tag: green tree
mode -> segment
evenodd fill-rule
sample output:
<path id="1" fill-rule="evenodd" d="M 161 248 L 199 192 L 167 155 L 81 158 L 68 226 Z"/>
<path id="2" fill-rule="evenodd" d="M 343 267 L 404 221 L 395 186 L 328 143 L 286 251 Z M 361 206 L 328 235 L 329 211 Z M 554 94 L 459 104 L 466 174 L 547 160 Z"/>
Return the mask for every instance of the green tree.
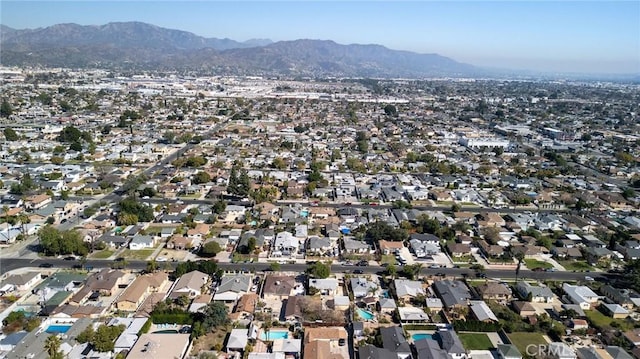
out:
<path id="1" fill-rule="evenodd" d="M 219 327 L 225 325 L 229 322 L 227 306 L 223 303 L 218 301 L 214 301 L 206 306 L 204 312 L 202 324 L 207 332 L 208 331 L 216 327 Z"/>
<path id="2" fill-rule="evenodd" d="M 207 183 L 211 181 L 211 177 L 207 172 L 203 171 L 200 171 L 194 175 L 193 178 L 193 183 L 196 184 L 200 184 Z"/>
<path id="3" fill-rule="evenodd" d="M 391 104 L 389 104 L 384 107 L 384 111 L 387 116 L 396 116 L 397 114 L 397 110 L 395 106 Z"/>
<path id="4" fill-rule="evenodd" d="M 224 212 L 226 208 L 226 202 L 222 200 L 219 200 L 215 202 L 212 208 L 213 212 L 217 214 L 220 214 Z"/>
<path id="5" fill-rule="evenodd" d="M 10 103 L 5 99 L 4 98 L 0 106 L 0 117 L 8 118 L 9 117 L 13 114 L 13 109 Z"/>
<path id="6" fill-rule="evenodd" d="M 150 187 L 146 187 L 140 192 L 140 196 L 145 197 L 153 197 L 156 195 L 156 191 L 154 188 Z"/>
<path id="7" fill-rule="evenodd" d="M 61 340 L 58 335 L 52 334 L 46 339 L 44 348 L 51 359 L 62 359 L 64 355 L 60 352 Z"/>
<path id="8" fill-rule="evenodd" d="M 314 263 L 309 265 L 307 269 L 307 273 L 313 277 L 315 278 L 322 279 L 328 278 L 331 273 L 331 269 L 330 264 L 318 261 Z"/>
<path id="9" fill-rule="evenodd" d="M 4 136 L 7 141 L 15 141 L 19 140 L 19 137 L 15 130 L 9 127 L 8 127 L 3 130 Z"/>
<path id="10" fill-rule="evenodd" d="M 217 255 L 218 253 L 222 251 L 222 250 L 221 246 L 215 241 L 211 241 L 206 243 L 200 248 L 199 255 L 203 257 L 213 257 Z"/>
<path id="11" fill-rule="evenodd" d="M 79 142 L 82 138 L 82 133 L 80 130 L 73 126 L 66 126 L 60 133 L 59 137 L 58 135 L 58 140 L 61 142 L 70 143 Z"/>
<path id="12" fill-rule="evenodd" d="M 250 237 L 248 240 L 247 245 L 247 249 L 249 253 L 252 253 L 256 248 L 256 238 L 254 237 Z"/>

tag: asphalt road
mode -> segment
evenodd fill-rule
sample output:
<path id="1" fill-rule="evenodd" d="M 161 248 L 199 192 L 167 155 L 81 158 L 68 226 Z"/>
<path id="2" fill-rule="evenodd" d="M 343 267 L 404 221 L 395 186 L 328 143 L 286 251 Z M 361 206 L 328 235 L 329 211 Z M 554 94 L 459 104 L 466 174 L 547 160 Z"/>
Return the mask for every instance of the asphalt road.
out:
<path id="1" fill-rule="evenodd" d="M 30 267 L 39 267 L 46 262 L 56 268 L 71 268 L 75 265 L 81 265 L 80 261 L 76 261 L 53 258 L 34 259 L 24 258 L 5 258 L 0 260 L 0 276 L 15 269 Z M 536 272 L 522 269 L 518 278 L 525 278 L 541 280 L 578 281 L 584 281 L 586 275 L 598 280 L 611 280 L 614 276 L 608 273 L 594 272 L 589 273 L 583 272 L 565 272 L 561 271 L 551 272 Z M 423 268 L 420 274 L 434 276 L 440 273 L 447 276 L 462 277 L 466 275 L 470 278 L 475 277 L 475 271 L 465 268 L 441 268 L 437 269 Z M 217 263 L 221 269 L 231 271 L 269 271 L 269 264 L 261 263 Z M 332 273 L 350 273 L 357 269 L 361 270 L 367 274 L 379 273 L 385 270 L 383 266 L 358 266 L 333 264 Z M 510 279 L 515 277 L 515 270 L 500 270 L 488 269 L 484 271 L 488 279 Z M 90 259 L 85 261 L 84 265 L 95 269 L 111 267 L 115 261 Z M 303 263 L 295 264 L 280 264 L 281 271 L 304 272 L 308 266 Z M 140 270 L 145 269 L 148 261 L 134 261 L 126 260 L 126 269 Z M 174 268 L 177 262 L 157 262 L 161 268 L 165 265 L 169 265 Z"/>

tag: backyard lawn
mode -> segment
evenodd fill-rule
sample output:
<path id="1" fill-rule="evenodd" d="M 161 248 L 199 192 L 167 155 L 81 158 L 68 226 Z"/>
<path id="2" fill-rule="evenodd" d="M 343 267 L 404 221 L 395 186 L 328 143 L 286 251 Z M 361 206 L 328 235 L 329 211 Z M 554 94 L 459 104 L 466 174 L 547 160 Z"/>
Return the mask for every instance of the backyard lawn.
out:
<path id="1" fill-rule="evenodd" d="M 509 339 L 518 349 L 523 356 L 529 353 L 536 352 L 532 350 L 527 351 L 527 346 L 532 344 L 536 345 L 547 344 L 547 342 L 544 338 L 541 333 L 527 332 L 516 332 L 508 334 Z"/>
<path id="2" fill-rule="evenodd" d="M 634 327 L 629 323 L 622 319 L 614 319 L 605 315 L 597 309 L 593 309 L 591 310 L 585 310 L 585 313 L 589 322 L 591 322 L 593 326 L 600 328 L 603 330 L 608 327 L 612 327 L 611 323 L 618 323 L 615 325 L 623 331 L 632 329 Z"/>
<path id="3" fill-rule="evenodd" d="M 156 249 L 150 249 L 134 250 L 126 249 L 121 253 L 120 257 L 133 260 L 147 260 L 147 258 L 151 255 L 152 255 L 155 250 Z"/>
<path id="4" fill-rule="evenodd" d="M 553 268 L 553 267 L 554 266 L 549 263 L 532 259 L 524 259 L 524 261 L 528 269 L 532 270 L 536 268 L 548 269 Z"/>
<path id="5" fill-rule="evenodd" d="M 486 334 L 482 333 L 459 333 L 458 335 L 465 349 L 470 350 L 489 350 L 494 348 L 494 346 L 489 338 Z"/>
<path id="6" fill-rule="evenodd" d="M 112 250 L 101 250 L 103 251 L 98 251 L 93 253 L 91 256 L 92 258 L 97 259 L 106 259 L 113 255 L 116 252 Z"/>

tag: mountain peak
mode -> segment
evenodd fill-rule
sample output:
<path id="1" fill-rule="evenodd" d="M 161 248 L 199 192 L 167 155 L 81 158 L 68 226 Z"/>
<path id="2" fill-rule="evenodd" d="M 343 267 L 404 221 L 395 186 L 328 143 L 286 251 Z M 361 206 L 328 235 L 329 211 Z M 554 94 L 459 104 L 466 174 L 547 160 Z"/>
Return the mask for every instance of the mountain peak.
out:
<path id="1" fill-rule="evenodd" d="M 398 51 L 374 44 L 359 44 L 343 45 L 331 40 L 302 39 L 276 42 L 266 39 L 252 39 L 241 43 L 230 39 L 206 38 L 185 31 L 168 29 L 146 23 L 134 22 L 114 22 L 102 25 L 87 26 L 75 24 L 61 24 L 34 30 L 16 30 L 2 25 L 0 36 L 3 53 L 1 60 L 4 65 L 37 65 L 70 67 L 75 66 L 89 66 L 99 63 L 105 66 L 134 66 L 138 68 L 186 68 L 238 74 L 271 74 L 317 76 L 374 76 L 379 77 L 432 76 L 467 74 L 476 70 L 472 67 L 436 54 L 419 54 L 407 51 Z"/>

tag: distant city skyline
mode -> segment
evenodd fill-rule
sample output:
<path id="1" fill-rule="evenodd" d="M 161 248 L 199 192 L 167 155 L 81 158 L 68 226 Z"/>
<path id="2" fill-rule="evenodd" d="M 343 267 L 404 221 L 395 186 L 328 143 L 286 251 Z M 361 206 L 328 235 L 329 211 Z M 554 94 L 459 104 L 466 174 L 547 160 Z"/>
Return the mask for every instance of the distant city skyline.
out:
<path id="1" fill-rule="evenodd" d="M 4 1 L 0 3 L 1 24 L 19 29 L 44 27 L 62 23 L 75 23 L 83 25 L 98 25 L 121 21 L 139 21 L 167 28 L 187 31 L 206 37 L 228 38 L 239 41 L 257 38 L 266 38 L 276 41 L 302 39 L 332 40 L 342 44 L 379 44 L 392 49 L 439 54 L 461 62 L 483 67 L 548 72 L 606 73 L 640 73 L 640 2 L 636 1 L 465 1 L 281 1 L 201 1 L 197 2 L 153 1 Z"/>

